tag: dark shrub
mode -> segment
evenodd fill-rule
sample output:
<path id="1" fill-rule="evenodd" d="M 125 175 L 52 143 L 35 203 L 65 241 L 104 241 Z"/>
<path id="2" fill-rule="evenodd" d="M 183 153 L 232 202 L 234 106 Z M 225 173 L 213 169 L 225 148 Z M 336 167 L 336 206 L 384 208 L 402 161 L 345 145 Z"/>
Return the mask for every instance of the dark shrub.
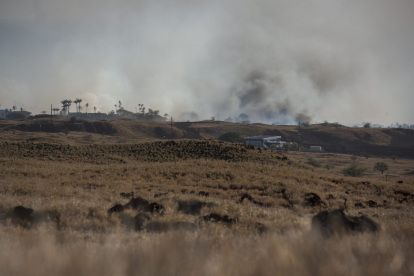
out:
<path id="1" fill-rule="evenodd" d="M 321 163 L 320 163 L 312 158 L 308 158 L 308 160 L 307 164 L 311 165 L 315 167 L 319 167 L 317 168 L 321 167 Z"/>
<path id="2" fill-rule="evenodd" d="M 240 141 L 242 138 L 241 134 L 237 132 L 228 132 L 221 134 L 218 138 L 219 140 L 233 143 L 236 142 Z"/>

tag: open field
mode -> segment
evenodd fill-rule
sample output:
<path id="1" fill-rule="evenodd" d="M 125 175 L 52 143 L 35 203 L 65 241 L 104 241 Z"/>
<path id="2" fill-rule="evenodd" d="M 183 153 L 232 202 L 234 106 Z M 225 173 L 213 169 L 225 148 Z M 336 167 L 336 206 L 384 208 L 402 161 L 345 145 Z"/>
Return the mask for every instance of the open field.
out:
<path id="1" fill-rule="evenodd" d="M 269 150 L 261 150 L 236 144 L 202 140 L 184 140 L 131 144 L 67 145 L 33 142 L 0 143 L 0 275 L 152 275 L 274 275 L 276 271 L 283 275 L 413 275 L 414 217 L 412 211 L 414 200 L 414 176 L 406 173 L 413 166 L 410 160 L 386 160 L 394 177 L 386 180 L 370 170 L 363 178 L 344 177 L 339 172 L 344 163 L 353 161 L 346 155 L 311 155 L 323 163 L 337 164 L 333 169 L 315 168 L 304 163 L 311 154 L 290 152 L 285 155 Z M 348 214 L 355 216 L 364 214 L 382 227 L 379 233 L 336 236 L 326 239 L 311 231 L 311 218 L 320 211 L 344 208 L 345 199 Z M 163 213 L 149 213 L 142 229 L 137 229 L 134 218 L 138 211 L 128 210 L 118 213 L 108 214 L 107 210 L 117 203 L 126 204 L 130 200 L 119 195 L 131 192 L 147 200 L 164 206 Z M 10 216 L 11 209 L 18 205 L 32 208 L 39 213 L 53 214 L 42 221 L 16 226 Z M 233 219 L 233 223 L 206 221 L 203 217 L 215 213 Z M 318 194 L 325 204 L 314 206 L 307 204 L 305 193 Z M 261 202 L 263 207 L 248 201 L 236 203 L 245 192 Z M 376 159 L 358 157 L 357 162 L 372 169 Z"/>
<path id="2" fill-rule="evenodd" d="M 395 157 L 384 158 L 372 157 L 367 158 L 362 156 L 357 156 L 353 155 L 319 152 L 302 152 L 291 151 L 283 153 L 292 158 L 306 163 L 311 158 L 319 162 L 324 169 L 328 170 L 327 165 L 330 171 L 338 174 L 342 174 L 342 170 L 352 164 L 357 164 L 368 169 L 364 176 L 373 179 L 386 179 L 387 176 L 391 183 L 396 179 L 400 180 L 409 179 L 414 177 L 414 160 L 410 159 L 403 159 Z M 389 169 L 382 174 L 378 171 L 374 170 L 374 167 L 377 162 L 384 162 L 388 165 Z"/>

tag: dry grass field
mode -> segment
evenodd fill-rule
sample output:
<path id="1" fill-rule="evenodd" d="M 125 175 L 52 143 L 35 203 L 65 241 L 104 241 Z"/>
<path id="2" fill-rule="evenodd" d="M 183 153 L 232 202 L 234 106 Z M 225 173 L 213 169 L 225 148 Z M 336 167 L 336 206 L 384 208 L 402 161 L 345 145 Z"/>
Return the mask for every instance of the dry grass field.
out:
<path id="1" fill-rule="evenodd" d="M 352 164 L 357 164 L 360 166 L 368 169 L 364 176 L 365 178 L 378 179 L 386 179 L 386 176 L 390 182 L 394 182 L 395 179 L 401 180 L 413 178 L 414 176 L 414 160 L 394 157 L 394 156 L 386 158 L 372 157 L 367 158 L 362 156 L 358 156 L 346 154 L 342 154 L 319 152 L 304 152 L 290 151 L 284 154 L 294 159 L 307 163 L 310 157 L 320 163 L 322 168 L 324 168 L 339 175 L 342 174 L 342 170 Z M 382 174 L 381 172 L 374 170 L 375 164 L 379 162 L 384 162 L 388 165 L 388 169 Z"/>
<path id="2" fill-rule="evenodd" d="M 285 155 L 269 150 L 261 150 L 241 145 L 205 140 L 188 140 L 129 143 L 83 143 L 63 144 L 49 141 L 13 142 L 0 142 L 0 275 L 297 275 L 412 275 L 414 271 L 414 216 L 412 212 L 414 199 L 414 175 L 405 173 L 413 169 L 411 160 L 381 160 L 389 163 L 391 176 L 387 181 L 372 169 L 376 159 L 358 157 L 357 162 L 371 169 L 361 178 L 344 177 L 340 172 L 342 167 L 353 162 L 348 155 L 317 154 L 289 152 Z M 343 208 L 346 199 L 347 214 L 354 216 L 365 215 L 380 225 L 380 232 L 373 234 L 336 235 L 326 239 L 310 229 L 312 217 L 320 211 Z M 125 204 L 130 201 L 119 194 L 128 192 L 165 207 L 162 212 L 148 212 L 142 228 L 137 229 L 135 217 L 140 211 L 130 210 L 109 214 L 107 210 L 117 203 Z M 11 215 L 13 208 L 19 205 L 34 209 L 33 220 L 27 223 L 16 222 Z M 311 156 L 322 163 L 334 165 L 332 169 L 316 168 L 304 163 Z M 322 206 L 312 206 L 307 203 L 305 193 L 318 194 L 323 202 Z M 206 221 L 203 217 L 213 213 L 228 217 L 233 223 Z M 262 207 L 247 200 L 237 203 L 245 192 L 261 202 Z M 101 139 L 112 139 L 106 135 Z"/>

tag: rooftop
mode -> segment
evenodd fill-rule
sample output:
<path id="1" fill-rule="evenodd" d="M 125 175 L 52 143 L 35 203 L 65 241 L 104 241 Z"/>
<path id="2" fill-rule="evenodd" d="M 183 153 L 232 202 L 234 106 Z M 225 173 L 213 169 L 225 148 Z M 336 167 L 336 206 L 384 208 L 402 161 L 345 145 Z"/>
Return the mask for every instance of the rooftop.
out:
<path id="1" fill-rule="evenodd" d="M 243 140 L 270 140 L 281 139 L 281 136 L 269 136 L 263 135 L 265 136 L 258 136 L 243 138 Z"/>

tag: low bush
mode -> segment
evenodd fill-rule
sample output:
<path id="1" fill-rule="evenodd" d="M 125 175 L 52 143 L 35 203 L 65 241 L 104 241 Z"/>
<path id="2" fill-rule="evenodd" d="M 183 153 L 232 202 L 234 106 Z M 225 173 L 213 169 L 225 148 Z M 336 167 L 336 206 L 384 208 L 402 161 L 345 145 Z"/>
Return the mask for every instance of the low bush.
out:
<path id="1" fill-rule="evenodd" d="M 343 169 L 342 171 L 345 176 L 357 177 L 361 177 L 367 170 L 367 168 L 362 167 L 356 164 L 353 164 L 348 167 Z"/>
<path id="2" fill-rule="evenodd" d="M 315 167 L 319 167 L 317 168 L 321 167 L 321 163 L 320 163 L 316 160 L 315 160 L 312 158 L 308 158 L 308 160 L 307 164 L 311 165 Z"/>
<path id="3" fill-rule="evenodd" d="M 239 142 L 242 138 L 241 134 L 237 132 L 226 132 L 228 133 L 224 133 L 219 136 L 218 139 L 222 141 L 234 143 L 237 142 Z"/>

